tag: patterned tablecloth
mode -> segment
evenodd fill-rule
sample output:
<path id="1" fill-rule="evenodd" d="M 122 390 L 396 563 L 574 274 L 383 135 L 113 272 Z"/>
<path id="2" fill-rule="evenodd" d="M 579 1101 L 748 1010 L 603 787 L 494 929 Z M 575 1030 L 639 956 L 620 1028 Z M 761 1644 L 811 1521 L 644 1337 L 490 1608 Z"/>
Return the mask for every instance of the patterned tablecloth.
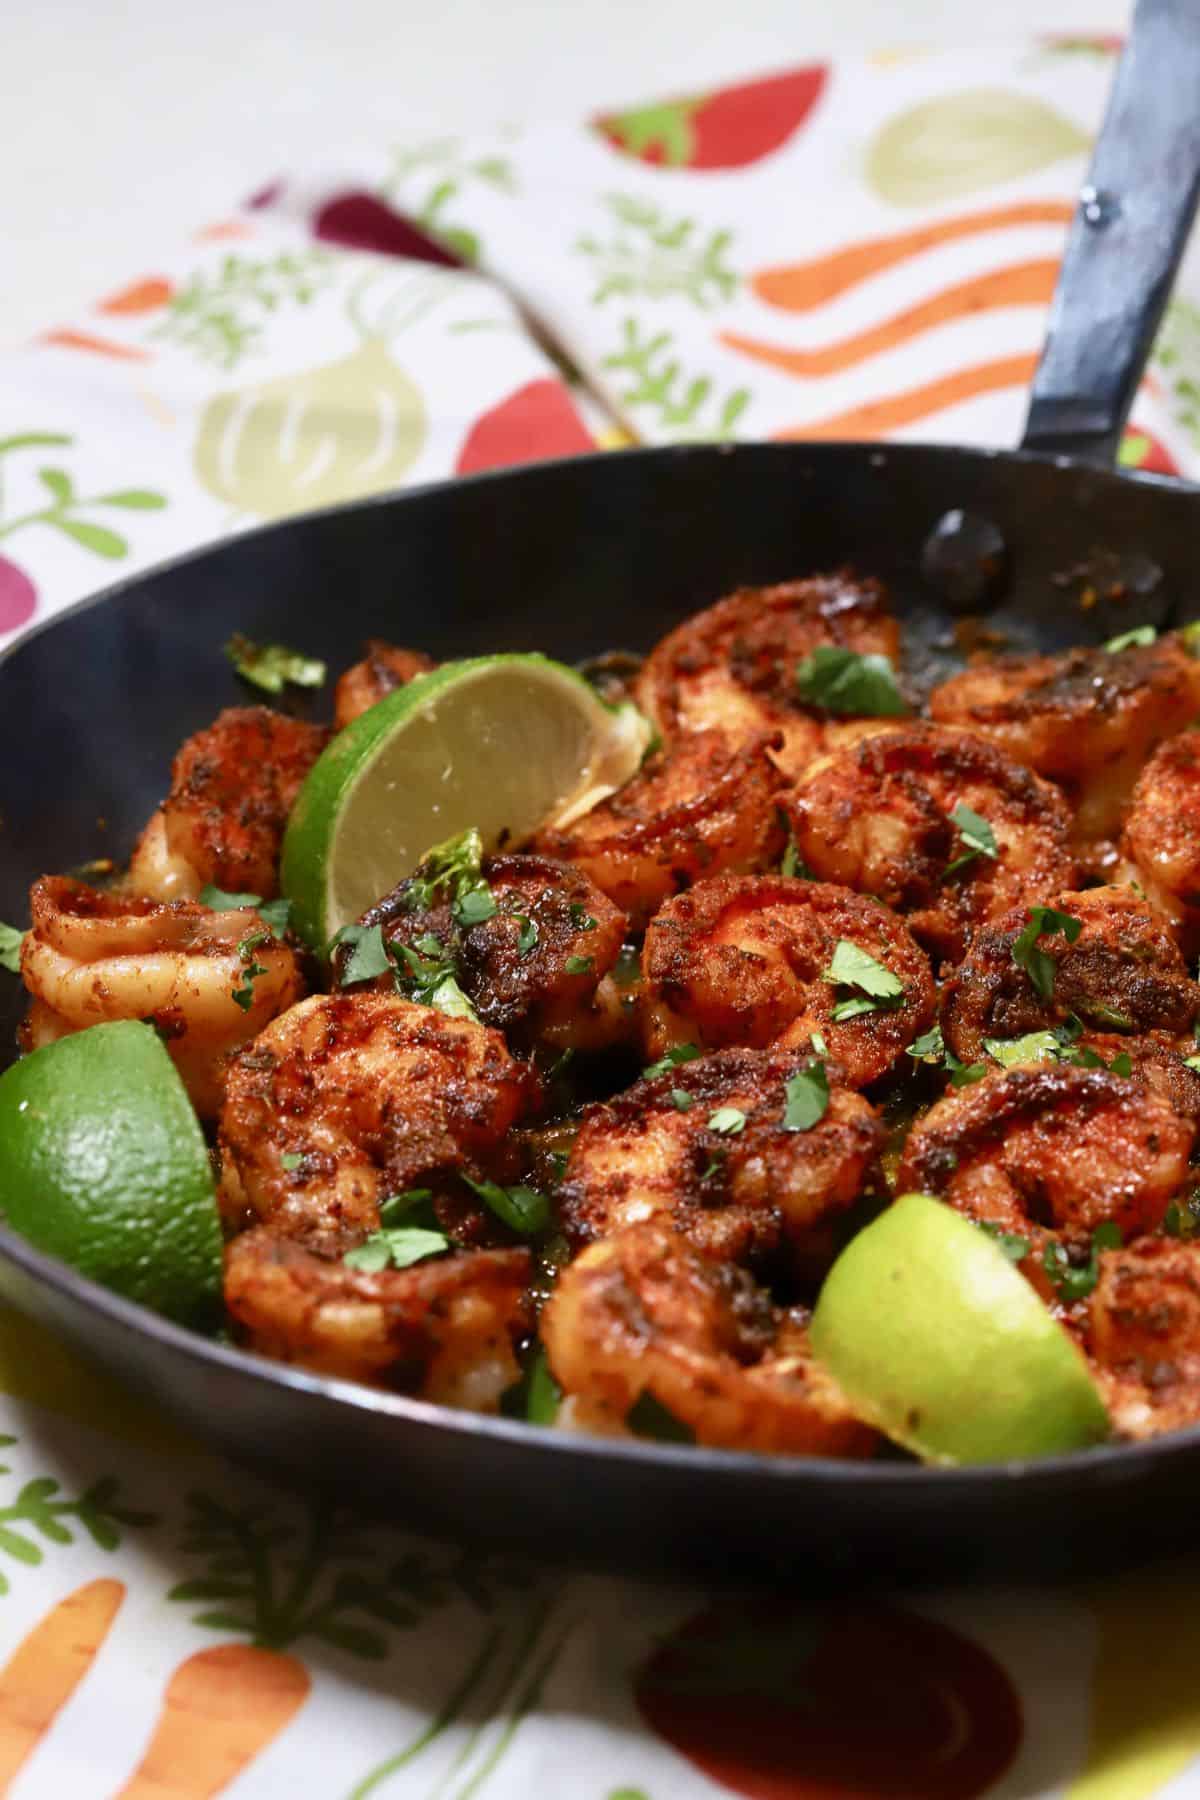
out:
<path id="1" fill-rule="evenodd" d="M 1016 438 L 1068 218 L 1113 67 L 1110 41 L 1055 41 L 979 53 L 893 53 L 816 67 L 594 120 L 366 145 L 280 175 L 250 200 L 43 331 L 0 375 L 0 642 L 107 580 L 265 519 L 399 485 L 601 445 L 723 437 L 878 436 L 1009 444 Z M 201 1796 L 549 1800 L 832 1800 L 903 1794 L 929 1800 L 1058 1795 L 1103 1800 L 1199 1793 L 1200 1565 L 1171 1565 L 1073 1588 L 876 1595 L 818 1608 L 802 1593 L 739 1599 L 560 1573 L 415 1539 L 260 1487 L 118 1392 L 23 1319 L 0 1311 L 0 1790 L 22 1800 L 201 1800 Z M 1200 313 L 1185 274 L 1133 413 L 1123 460 L 1160 471 L 1200 470 Z"/>

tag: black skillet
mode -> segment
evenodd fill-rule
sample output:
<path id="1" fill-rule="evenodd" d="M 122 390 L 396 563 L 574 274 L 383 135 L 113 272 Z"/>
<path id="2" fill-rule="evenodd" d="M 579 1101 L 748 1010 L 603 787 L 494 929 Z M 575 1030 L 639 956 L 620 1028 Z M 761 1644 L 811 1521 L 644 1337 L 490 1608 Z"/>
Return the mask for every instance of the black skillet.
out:
<path id="1" fill-rule="evenodd" d="M 922 550 L 934 525 L 955 510 L 984 521 L 1004 539 L 1007 567 L 991 622 L 1017 642 L 1054 647 L 1199 613 L 1193 563 L 1200 548 L 1200 496 L 1193 487 L 1111 471 L 1119 433 L 1195 207 L 1200 158 L 1200 6 L 1196 0 L 1142 0 L 1068 249 L 1021 451 L 1012 453 L 852 444 L 697 447 L 591 457 L 472 479 L 333 510 L 244 535 L 120 585 L 26 637 L 0 661 L 0 918 L 22 920 L 30 879 L 99 854 L 123 854 L 160 796 L 173 749 L 224 706 L 245 700 L 219 650 L 232 631 L 296 643 L 340 668 L 371 633 L 422 645 L 438 656 L 535 647 L 567 659 L 651 643 L 685 614 L 741 583 L 764 583 L 847 562 L 888 582 L 919 662 L 943 657 L 955 618 Z M 940 1471 L 893 1461 L 864 1466 L 582 1438 L 448 1411 L 272 1364 L 193 1336 L 99 1289 L 0 1230 L 0 1292 L 232 1454 L 284 1478 L 313 1480 L 410 1522 L 624 1570 L 699 1569 L 844 1579 L 851 1570 L 924 1580 L 1104 1567 L 1190 1540 L 1200 1488 L 1200 1431 L 1028 1465 Z M 956 605 L 976 572 L 972 535 L 950 524 L 938 545 L 954 565 Z M 16 983 L 0 978 L 2 1062 L 22 1006 Z M 1101 596 L 1088 613 L 1076 605 L 1084 583 Z"/>

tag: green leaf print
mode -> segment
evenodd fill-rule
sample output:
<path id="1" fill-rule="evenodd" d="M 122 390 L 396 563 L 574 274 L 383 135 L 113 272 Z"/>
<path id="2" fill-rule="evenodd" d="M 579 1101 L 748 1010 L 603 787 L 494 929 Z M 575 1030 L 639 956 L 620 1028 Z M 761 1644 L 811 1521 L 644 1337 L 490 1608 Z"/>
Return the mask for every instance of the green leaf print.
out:
<path id="1" fill-rule="evenodd" d="M 61 516 L 48 521 L 80 546 L 107 559 L 120 559 L 128 553 L 129 545 L 125 538 L 103 526 L 86 521 Z"/>
<path id="2" fill-rule="evenodd" d="M 264 318 L 285 305 L 307 305 L 334 276 L 334 259 L 327 251 L 314 247 L 260 260 L 229 252 L 215 272 L 196 271 L 171 295 L 164 315 L 147 334 L 153 339 L 165 340 L 193 353 L 200 361 L 228 371 L 260 347 Z"/>
<path id="3" fill-rule="evenodd" d="M 732 438 L 736 424 L 750 402 L 750 390 L 740 387 L 719 400 L 709 376 L 687 376 L 677 358 L 671 356 L 672 334 L 666 331 L 646 335 L 634 317 L 624 320 L 622 346 L 603 358 L 603 368 L 628 372 L 632 380 L 617 397 L 622 406 L 633 409 L 645 409 L 657 415 L 654 423 L 670 438 L 686 441 L 718 441 Z"/>
<path id="4" fill-rule="evenodd" d="M 656 298 L 684 297 L 704 311 L 732 299 L 739 280 L 724 258 L 733 238 L 728 229 L 703 233 L 697 220 L 665 214 L 657 205 L 630 195 L 612 194 L 604 198 L 614 220 L 614 230 L 606 242 L 589 235 L 578 239 L 576 249 L 592 260 L 597 282 L 591 301 L 598 306 L 613 296 Z"/>
<path id="5" fill-rule="evenodd" d="M 153 1522 L 153 1515 L 127 1506 L 119 1501 L 117 1479 L 110 1477 L 98 1480 L 74 1500 L 62 1494 L 60 1483 L 54 1477 L 42 1476 L 26 1481 L 9 1504 L 0 1506 L 0 1555 L 27 1566 L 39 1566 L 45 1558 L 42 1540 L 49 1544 L 72 1544 L 79 1528 L 100 1548 L 110 1552 L 119 1546 L 122 1526 L 144 1526 Z M 11 1591 L 8 1578 L 0 1568 L 0 1597 Z M 0 1448 L 9 1448 L 19 1440 L 11 1435 L 1 1435 Z M 11 1474 L 10 1466 L 0 1464 L 0 1477 Z"/>
<path id="6" fill-rule="evenodd" d="M 480 184 L 509 195 L 518 191 L 512 164 L 504 157 L 492 155 L 476 158 L 466 155 L 458 138 L 443 138 L 395 150 L 392 167 L 380 190 L 382 197 L 399 205 L 405 214 L 467 263 L 478 263 L 482 246 L 476 233 L 446 216 L 465 188 Z"/>
<path id="7" fill-rule="evenodd" d="M 1194 445 L 1200 449 L 1200 308 L 1185 299 L 1175 299 L 1169 305 L 1152 354 L 1152 362 L 1163 374 L 1169 393 L 1170 407 L 1174 421 L 1186 432 Z"/>
<path id="8" fill-rule="evenodd" d="M 48 503 L 10 519 L 5 517 L 3 490 L 0 486 L 0 540 L 35 525 L 44 525 L 63 534 L 81 548 L 111 561 L 125 557 L 131 548 L 127 539 L 105 525 L 78 515 L 100 506 L 140 511 L 160 510 L 168 504 L 165 495 L 137 487 L 94 496 L 79 496 L 69 471 L 56 467 L 42 467 L 36 473 L 49 498 Z M 14 451 L 45 447 L 68 448 L 75 443 L 73 435 L 32 431 L 19 433 L 0 441 L 0 458 Z"/>

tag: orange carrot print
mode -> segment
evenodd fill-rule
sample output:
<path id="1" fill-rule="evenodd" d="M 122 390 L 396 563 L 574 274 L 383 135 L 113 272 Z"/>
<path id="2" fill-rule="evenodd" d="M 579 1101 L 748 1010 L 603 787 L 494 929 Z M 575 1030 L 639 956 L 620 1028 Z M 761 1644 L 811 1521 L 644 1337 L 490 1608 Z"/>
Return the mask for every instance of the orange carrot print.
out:
<path id="1" fill-rule="evenodd" d="M 994 230 L 1038 224 L 1066 224 L 1073 215 L 1073 207 L 1063 201 L 1019 203 L 962 214 L 894 235 L 862 241 L 809 261 L 770 268 L 753 277 L 750 286 L 759 298 L 783 310 L 799 312 L 821 307 L 870 277 L 937 246 Z"/>
<path id="2" fill-rule="evenodd" d="M 96 306 L 99 312 L 110 315 L 137 315 L 156 310 L 167 304 L 174 291 L 171 281 L 161 277 L 150 277 L 130 285 L 105 298 Z"/>
<path id="3" fill-rule="evenodd" d="M 1016 386 L 1027 386 L 1037 364 L 1036 354 L 1020 354 L 965 368 L 916 388 L 856 407 L 826 419 L 780 431 L 773 435 L 784 440 L 839 439 L 845 438 L 876 439 L 977 395 Z"/>
<path id="4" fill-rule="evenodd" d="M 149 360 L 149 352 L 89 333 L 67 328 L 55 328 L 43 334 L 40 341 L 45 344 L 76 349 L 106 356 L 114 359 L 140 362 Z"/>
<path id="5" fill-rule="evenodd" d="M 195 1653 L 176 1668 L 165 1691 L 162 1708 L 141 1763 L 114 1800 L 212 1800 L 269 1746 L 305 1702 L 312 1684 L 303 1663 L 289 1654 L 231 1642 Z"/>
<path id="6" fill-rule="evenodd" d="M 122 1581 L 100 1578 L 75 1590 L 51 1609 L 27 1635 L 0 1672 L 0 1795 L 5 1792 L 90 1668 L 109 1631 L 126 1591 Z"/>
<path id="7" fill-rule="evenodd" d="M 978 275 L 948 288 L 862 332 L 818 349 L 793 349 L 771 344 L 728 331 L 719 335 L 721 343 L 796 377 L 817 377 L 836 373 L 953 320 L 1004 307 L 1047 304 L 1053 292 L 1059 264 L 1043 258 Z"/>

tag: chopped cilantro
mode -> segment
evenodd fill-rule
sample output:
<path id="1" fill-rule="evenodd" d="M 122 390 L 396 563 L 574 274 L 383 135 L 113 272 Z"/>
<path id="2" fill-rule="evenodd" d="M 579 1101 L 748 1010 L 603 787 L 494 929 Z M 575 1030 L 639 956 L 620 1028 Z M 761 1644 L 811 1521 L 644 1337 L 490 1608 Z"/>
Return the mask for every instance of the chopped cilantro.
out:
<path id="1" fill-rule="evenodd" d="M 1200 1072 L 1200 1055 L 1197 1055 L 1183 1059 L 1185 1065 L 1190 1069 Z"/>
<path id="2" fill-rule="evenodd" d="M 671 1047 L 658 1061 L 642 1069 L 644 1079 L 652 1079 L 672 1068 L 696 1060 L 701 1054 L 697 1046 L 689 1043 Z"/>
<path id="3" fill-rule="evenodd" d="M 1122 1240 L 1121 1230 L 1114 1222 L 1106 1221 L 1093 1231 L 1088 1262 L 1082 1266 L 1073 1265 L 1062 1245 L 1051 1241 L 1046 1245 L 1043 1255 L 1043 1268 L 1064 1304 L 1069 1304 L 1084 1298 L 1093 1291 L 1099 1276 L 1099 1254 L 1101 1250 L 1120 1247 Z"/>
<path id="4" fill-rule="evenodd" d="M 371 1234 L 360 1247 L 347 1253 L 343 1259 L 345 1265 L 365 1273 L 376 1273 L 390 1267 L 401 1269 L 450 1249 L 450 1240 L 444 1233 L 415 1226 L 403 1226 L 378 1230 Z"/>
<path id="5" fill-rule="evenodd" d="M 263 901 L 259 895 L 247 893 L 229 893 L 209 884 L 202 888 L 199 898 L 200 904 L 216 912 L 247 909 L 255 909 L 275 938 L 283 938 L 290 923 L 291 901 L 285 898 Z"/>
<path id="6" fill-rule="evenodd" d="M 725 1106 L 714 1111 L 707 1121 L 707 1128 L 722 1135 L 733 1136 L 742 1132 L 746 1124 L 746 1114 L 741 1108 Z"/>
<path id="7" fill-rule="evenodd" d="M 1157 633 L 1155 627 L 1147 624 L 1129 630 L 1110 639 L 1103 645 L 1103 649 L 1110 653 L 1118 653 L 1130 647 L 1143 647 L 1151 645 L 1156 641 Z"/>
<path id="8" fill-rule="evenodd" d="M 339 945 L 350 945 L 350 954 L 342 966 L 338 981 L 339 987 L 347 987 L 392 971 L 392 965 L 380 923 L 370 926 L 351 924 L 341 928 L 330 942 L 330 954 Z"/>
<path id="9" fill-rule="evenodd" d="M 549 1202 L 543 1194 L 521 1184 L 506 1189 L 489 1180 L 476 1181 L 464 1175 L 467 1184 L 502 1222 L 518 1233 L 528 1236 L 544 1230 L 550 1221 L 551 1211 Z"/>
<path id="10" fill-rule="evenodd" d="M 417 940 L 415 946 L 396 944 L 392 949 L 404 966 L 395 970 L 396 987 L 415 1002 L 441 1010 L 449 1016 L 478 1021 L 474 1007 L 459 985 L 454 961 L 440 940 L 433 933 L 425 933 Z"/>
<path id="11" fill-rule="evenodd" d="M 1132 1074 L 1132 1063 L 1130 1055 L 1125 1051 L 1116 1055 L 1108 1066 L 1109 1072 L 1128 1079 Z"/>
<path id="12" fill-rule="evenodd" d="M 260 644 L 236 632 L 224 646 L 225 653 L 238 675 L 251 684 L 266 692 L 279 694 L 287 683 L 303 687 L 318 688 L 326 681 L 326 664 L 280 644 Z"/>
<path id="13" fill-rule="evenodd" d="M 723 1164 L 724 1152 L 721 1148 L 713 1153 L 707 1166 L 701 1171 L 700 1178 L 701 1182 L 707 1181 L 711 1177 L 718 1173 Z"/>
<path id="14" fill-rule="evenodd" d="M 960 802 L 949 815 L 950 821 L 955 827 L 965 848 L 947 867 L 944 874 L 948 877 L 981 856 L 995 859 L 1000 855 L 992 827 L 983 817 Z"/>
<path id="15" fill-rule="evenodd" d="M 836 1003 L 830 1016 L 833 1023 L 843 1023 L 858 1017 L 886 1009 L 885 1002 L 865 996 L 852 996 Z"/>
<path id="16" fill-rule="evenodd" d="M 675 1087 L 670 1090 L 670 1099 L 675 1108 L 681 1112 L 689 1110 L 695 1102 L 695 1097 L 685 1089 L 679 1087 Z"/>
<path id="17" fill-rule="evenodd" d="M 406 887 L 405 904 L 409 911 L 429 911 L 442 900 L 448 900 L 456 923 L 465 929 L 485 921 L 497 911 L 496 903 L 482 871 L 482 841 L 478 829 L 471 827 L 426 851 Z"/>
<path id="18" fill-rule="evenodd" d="M 964 1064 L 947 1045 L 945 1053 L 945 1065 L 949 1075 L 951 1084 L 956 1089 L 973 1084 L 982 1079 L 988 1072 L 986 1064 L 982 1063 Z"/>
<path id="19" fill-rule="evenodd" d="M 1043 906 L 1035 906 L 1030 909 L 1029 922 L 1012 944 L 1012 960 L 1026 972 L 1035 991 L 1042 1000 L 1049 1000 L 1053 997 L 1056 969 L 1056 963 L 1050 955 L 1037 947 L 1037 941 L 1042 935 L 1061 932 L 1068 944 L 1074 944 L 1082 929 L 1082 921 L 1071 915 Z"/>
<path id="20" fill-rule="evenodd" d="M 979 1228 L 991 1237 L 1007 1258 L 1017 1264 L 1028 1255 L 1031 1248 L 1031 1240 L 1026 1237 L 1005 1231 L 998 1226 L 988 1221 L 977 1221 Z"/>
<path id="21" fill-rule="evenodd" d="M 882 999 L 896 999 L 903 995 L 903 984 L 893 972 L 849 940 L 839 939 L 829 967 L 825 972 L 824 979 L 830 983 L 858 988 L 863 994 Z"/>
<path id="22" fill-rule="evenodd" d="M 237 954 L 243 969 L 243 985 L 232 990 L 232 999 L 242 1010 L 248 1012 L 252 1006 L 254 997 L 253 984 L 256 978 L 268 972 L 266 966 L 258 963 L 254 957 L 255 950 L 271 940 L 272 934 L 267 929 L 250 934 L 237 945 Z"/>
<path id="23" fill-rule="evenodd" d="M 460 899 L 455 900 L 452 906 L 452 913 L 459 925 L 466 929 L 484 922 L 494 916 L 498 909 L 489 888 L 485 886 L 468 890 Z"/>
<path id="24" fill-rule="evenodd" d="M 562 1398 L 562 1391 L 550 1371 L 544 1348 L 539 1345 L 529 1365 L 526 1386 L 525 1418 L 528 1422 L 551 1426 L 555 1421 Z"/>
<path id="25" fill-rule="evenodd" d="M 895 672 L 889 658 L 879 654 L 861 654 L 841 647 L 819 646 L 797 667 L 796 678 L 800 698 L 809 704 L 834 714 L 878 717 L 907 715 L 909 709 L 897 685 Z"/>
<path id="26" fill-rule="evenodd" d="M 14 974 L 20 974 L 20 955 L 25 933 L 17 928 L 0 923 L 0 966 Z"/>
<path id="27" fill-rule="evenodd" d="M 513 914 L 520 927 L 517 943 L 518 954 L 523 957 L 531 953 L 538 943 L 539 939 L 539 929 L 535 921 L 523 914 Z"/>
<path id="28" fill-rule="evenodd" d="M 564 965 L 565 972 L 570 975 L 581 975 L 589 973 L 592 969 L 594 959 L 590 956 L 571 955 L 567 958 Z"/>
<path id="29" fill-rule="evenodd" d="M 430 1188 L 411 1188 L 386 1197 L 379 1205 L 379 1215 L 381 1226 L 390 1228 L 403 1224 L 418 1224 L 425 1228 L 436 1229 L 437 1223 L 432 1206 L 433 1194 Z"/>
<path id="30" fill-rule="evenodd" d="M 818 1062 L 805 1069 L 796 1072 L 784 1083 L 785 1105 L 782 1123 L 784 1130 L 790 1132 L 808 1131 L 819 1122 L 826 1112 L 829 1104 L 829 1088 L 827 1072 L 824 1063 Z"/>
<path id="31" fill-rule="evenodd" d="M 299 1168 L 304 1159 L 300 1153 L 292 1152 L 285 1152 L 280 1155 L 280 1164 L 285 1170 L 292 1172 Z"/>
<path id="32" fill-rule="evenodd" d="M 1200 1190 L 1196 1190 L 1183 1202 L 1172 1200 L 1166 1210 L 1163 1223 L 1163 1228 L 1166 1235 L 1177 1238 L 1186 1238 L 1195 1234 L 1200 1223 Z"/>
<path id="33" fill-rule="evenodd" d="M 984 1048 L 990 1057 L 1007 1068 L 1022 1063 L 1060 1058 L 1062 1047 L 1054 1032 L 1042 1029 L 1012 1040 L 994 1039 L 984 1039 Z"/>
<path id="34" fill-rule="evenodd" d="M 573 900 L 569 906 L 569 913 L 572 924 L 582 931 L 590 931 L 596 928 L 597 924 L 595 917 L 589 914 L 581 903 Z"/>
<path id="35" fill-rule="evenodd" d="M 818 1056 L 825 1058 L 828 1054 L 826 1041 L 820 1032 L 814 1030 L 810 1037 L 811 1046 Z"/>
<path id="36" fill-rule="evenodd" d="M 907 1054 L 915 1059 L 930 1062 L 941 1062 L 945 1052 L 945 1045 L 940 1025 L 934 1025 L 930 1030 L 918 1037 L 907 1049 Z"/>
<path id="37" fill-rule="evenodd" d="M 788 841 L 781 860 L 780 872 L 783 877 L 807 880 L 813 879 L 812 872 L 800 856 L 794 835 L 789 829 Z M 786 821 L 781 813 L 782 823 Z"/>
<path id="38" fill-rule="evenodd" d="M 682 1422 L 648 1390 L 644 1389 L 626 1415 L 626 1424 L 635 1435 L 668 1443 L 691 1444 L 695 1442 L 694 1432 Z"/>

